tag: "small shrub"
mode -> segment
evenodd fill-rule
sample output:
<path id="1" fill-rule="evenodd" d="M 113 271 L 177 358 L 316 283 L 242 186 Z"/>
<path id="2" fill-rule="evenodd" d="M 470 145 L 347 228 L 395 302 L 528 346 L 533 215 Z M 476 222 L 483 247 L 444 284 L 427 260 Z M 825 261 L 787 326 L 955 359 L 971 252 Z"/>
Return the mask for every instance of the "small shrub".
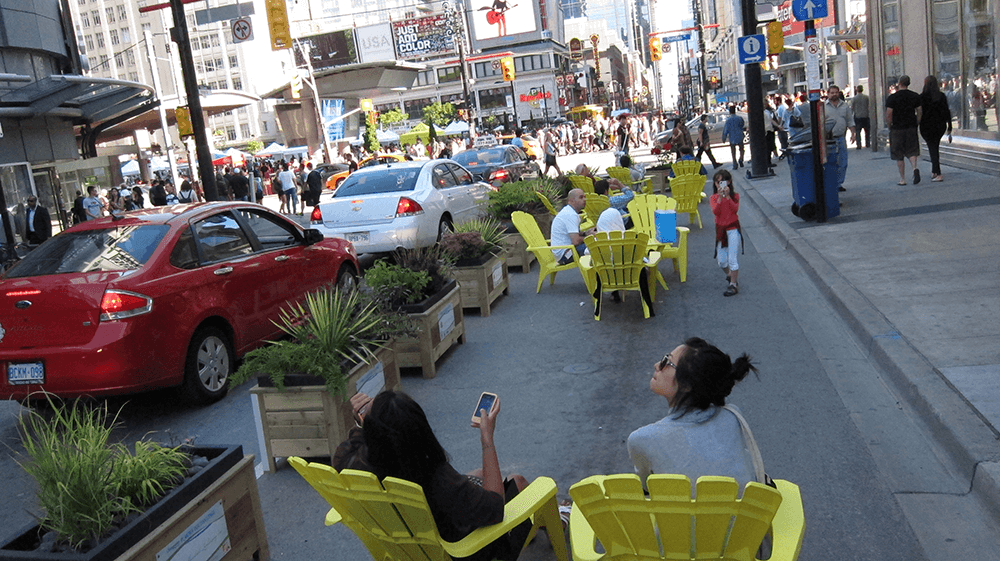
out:
<path id="1" fill-rule="evenodd" d="M 374 294 L 377 298 L 384 302 L 390 307 L 395 309 L 407 304 L 416 303 L 423 299 L 425 290 L 431 281 L 430 275 L 425 271 L 414 271 L 395 264 L 391 264 L 383 260 L 377 262 L 365 272 L 365 284 Z"/>
<path id="2" fill-rule="evenodd" d="M 490 253 L 490 248 L 483 239 L 479 232 L 464 232 L 460 233 L 454 233 L 444 236 L 441 241 L 441 246 L 444 252 L 448 253 L 455 261 L 459 263 L 478 259 Z"/>
<path id="3" fill-rule="evenodd" d="M 547 212 L 535 193 L 542 193 L 553 205 L 557 205 L 564 197 L 562 189 L 553 178 L 545 177 L 536 179 L 507 183 L 500 186 L 498 190 L 489 194 L 489 200 L 487 211 L 490 216 L 502 220 L 509 220 L 512 212 L 519 210 L 533 214 Z"/>

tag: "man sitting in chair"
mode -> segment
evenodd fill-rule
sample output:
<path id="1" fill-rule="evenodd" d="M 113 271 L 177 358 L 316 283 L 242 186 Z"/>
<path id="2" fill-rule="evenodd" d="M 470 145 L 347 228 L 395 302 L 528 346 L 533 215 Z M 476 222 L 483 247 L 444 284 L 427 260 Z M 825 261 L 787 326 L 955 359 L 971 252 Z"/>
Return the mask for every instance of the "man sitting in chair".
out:
<path id="1" fill-rule="evenodd" d="M 582 255 L 586 249 L 584 238 L 594 231 L 580 232 L 580 212 L 586 207 L 586 196 L 582 189 L 571 189 L 568 194 L 566 204 L 553 219 L 551 226 L 551 246 L 566 246 L 571 245 L 576 246 L 578 253 Z M 573 253 L 570 249 L 559 248 L 551 250 L 561 266 L 573 262 Z"/>
<path id="2" fill-rule="evenodd" d="M 579 163 L 575 169 L 575 174 L 586 177 L 596 184 L 598 180 L 593 174 L 592 170 L 584 163 Z M 612 178 L 608 178 L 607 181 L 611 190 L 622 191 L 626 188 L 618 179 Z"/>
<path id="3" fill-rule="evenodd" d="M 609 199 L 610 207 L 618 211 L 623 216 L 628 214 L 627 204 L 635 198 L 634 192 L 629 187 L 623 187 L 620 195 L 609 196 Z M 610 181 L 602 179 L 595 182 L 595 193 L 599 195 L 609 195 Z M 631 219 L 625 219 L 626 228 L 623 229 L 631 228 Z"/>

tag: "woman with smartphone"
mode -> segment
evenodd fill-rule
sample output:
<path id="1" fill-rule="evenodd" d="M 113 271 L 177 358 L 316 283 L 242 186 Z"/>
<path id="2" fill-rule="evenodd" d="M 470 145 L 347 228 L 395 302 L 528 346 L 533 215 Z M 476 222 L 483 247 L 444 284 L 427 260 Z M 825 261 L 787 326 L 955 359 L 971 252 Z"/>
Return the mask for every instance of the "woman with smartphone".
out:
<path id="1" fill-rule="evenodd" d="M 735 295 L 739 292 L 738 276 L 739 272 L 738 254 L 742 246 L 742 235 L 738 216 L 739 202 L 740 196 L 734 191 L 732 177 L 728 170 L 717 170 L 713 177 L 713 194 L 710 199 L 710 204 L 715 218 L 716 230 L 716 257 L 720 266 L 726 274 L 726 279 L 729 284 L 723 295 L 727 297 Z"/>
<path id="2" fill-rule="evenodd" d="M 340 470 L 348 467 L 370 471 L 381 479 L 392 476 L 421 485 L 442 539 L 452 542 L 460 540 L 478 528 L 500 523 L 504 516 L 504 505 L 528 484 L 524 477 L 515 474 L 505 481 L 501 475 L 493 436 L 500 407 L 499 397 L 490 401 L 486 410 L 477 411 L 482 449 L 482 468 L 466 475 L 459 473 L 449 463 L 448 456 L 434 434 L 423 410 L 412 398 L 401 392 L 387 390 L 380 393 L 371 401 L 361 393 L 352 400 L 361 427 L 351 431 L 348 441 L 340 446 L 334 458 L 334 468 Z M 532 526 L 529 519 L 468 559 L 487 561 L 495 559 L 512 560 L 516 559 Z"/>
<path id="3" fill-rule="evenodd" d="M 757 480 L 754 464 L 754 454 L 760 455 L 751 439 L 745 438 L 737 409 L 726 405 L 725 401 L 735 384 L 756 370 L 745 353 L 734 361 L 719 349 L 700 338 L 690 338 L 653 365 L 653 374 L 649 384 L 652 392 L 667 399 L 670 414 L 657 422 L 640 428 L 629 435 L 627 442 L 629 455 L 644 486 L 650 474 L 684 474 L 694 483 L 701 475 L 728 476 L 737 480 L 742 488 L 748 482 Z"/>

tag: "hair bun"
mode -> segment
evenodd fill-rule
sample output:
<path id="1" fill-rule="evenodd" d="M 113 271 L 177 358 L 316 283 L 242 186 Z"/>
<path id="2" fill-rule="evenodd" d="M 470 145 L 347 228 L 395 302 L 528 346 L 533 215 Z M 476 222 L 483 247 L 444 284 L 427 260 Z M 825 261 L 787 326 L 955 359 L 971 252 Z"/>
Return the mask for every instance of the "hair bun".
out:
<path id="1" fill-rule="evenodd" d="M 732 377 L 735 382 L 742 381 L 752 370 L 756 375 L 757 369 L 751 362 L 751 358 L 748 354 L 744 353 L 733 362 L 733 366 L 731 371 Z"/>

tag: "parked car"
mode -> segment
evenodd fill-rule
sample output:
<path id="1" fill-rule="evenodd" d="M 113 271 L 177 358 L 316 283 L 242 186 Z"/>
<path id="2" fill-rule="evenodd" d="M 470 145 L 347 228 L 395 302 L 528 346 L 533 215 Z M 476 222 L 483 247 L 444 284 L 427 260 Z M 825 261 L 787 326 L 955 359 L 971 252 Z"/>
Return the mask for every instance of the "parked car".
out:
<path id="1" fill-rule="evenodd" d="M 710 145 L 723 144 L 722 138 L 723 128 L 726 120 L 730 115 L 728 111 L 717 111 L 709 112 L 706 123 L 709 133 Z M 669 143 L 673 132 L 673 126 L 671 128 L 662 133 L 658 134 L 655 138 L 655 145 L 662 149 Z M 700 125 L 700 116 L 696 116 L 685 123 L 690 133 L 692 139 L 696 144 L 697 140 L 698 129 Z M 743 112 L 737 111 L 737 115 L 743 118 L 746 125 L 748 126 L 749 122 L 747 114 Z M 744 143 L 749 143 L 749 136 L 747 132 L 744 133 Z"/>
<path id="2" fill-rule="evenodd" d="M 397 162 L 406 160 L 402 155 L 391 154 L 371 156 L 361 160 L 358 164 L 358 170 L 370 166 Z M 350 174 L 348 166 L 344 164 L 339 164 L 344 166 L 344 169 L 331 175 L 325 179 L 325 186 L 332 191 L 336 190 Z"/>
<path id="3" fill-rule="evenodd" d="M 152 208 L 84 222 L 46 241 L 0 277 L 0 298 L 4 299 L 0 321 L 0 362 L 5 370 L 0 380 L 0 398 L 22 399 L 41 390 L 66 398 L 134 393 L 161 387 L 180 387 L 184 396 L 194 402 L 211 402 L 224 397 L 238 357 L 280 334 L 274 323 L 283 305 L 334 281 L 344 287 L 354 287 L 359 269 L 356 254 L 349 241 L 326 238 L 256 204 L 215 202 Z"/>
<path id="4" fill-rule="evenodd" d="M 358 253 L 381 253 L 403 248 L 427 247 L 438 241 L 455 223 L 478 217 L 483 213 L 491 186 L 475 179 L 472 173 L 453 160 L 438 160 L 407 161 L 368 167 L 351 174 L 334 194 L 332 201 L 322 202 L 311 213 L 311 225 L 328 237 L 342 237 L 353 243 Z"/>
<path id="5" fill-rule="evenodd" d="M 518 181 L 526 177 L 538 177 L 540 170 L 537 163 L 526 155 L 524 151 L 517 147 L 510 145 L 501 145 L 490 148 L 486 148 L 467 150 L 455 155 L 453 160 L 461 164 L 474 174 L 478 180 L 484 181 L 496 187 L 508 182 Z"/>
<path id="6" fill-rule="evenodd" d="M 315 166 L 315 169 L 319 171 L 324 184 L 326 184 L 327 181 L 332 175 L 347 171 L 349 167 L 345 164 L 339 163 L 327 164 L 329 163 L 322 163 Z"/>
<path id="7" fill-rule="evenodd" d="M 540 161 L 543 159 L 544 153 L 540 141 L 534 136 L 527 134 L 522 134 L 521 139 L 523 143 L 525 153 L 530 157 L 532 157 Z M 505 135 L 498 138 L 504 144 L 510 144 L 514 137 L 514 135 Z"/>

